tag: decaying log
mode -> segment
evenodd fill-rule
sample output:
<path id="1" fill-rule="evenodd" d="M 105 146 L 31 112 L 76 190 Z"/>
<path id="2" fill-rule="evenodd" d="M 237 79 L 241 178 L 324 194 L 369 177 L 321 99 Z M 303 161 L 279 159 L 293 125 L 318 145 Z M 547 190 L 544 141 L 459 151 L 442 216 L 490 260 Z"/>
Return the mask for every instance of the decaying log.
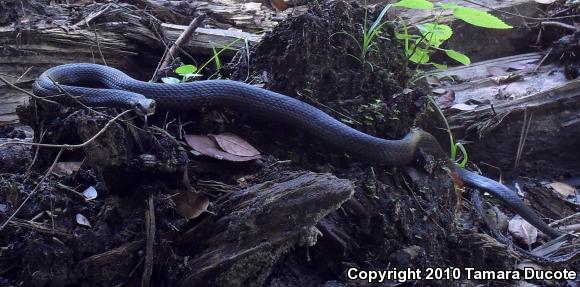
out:
<path id="1" fill-rule="evenodd" d="M 79 274 L 83 274 L 94 282 L 101 282 L 106 285 L 109 282 L 110 278 L 119 278 L 128 277 L 128 276 L 139 260 L 138 251 L 144 244 L 144 240 L 138 240 L 140 241 L 129 242 L 106 252 L 94 255 L 86 258 L 82 260 L 77 264 L 76 268 Z"/>
<path id="2" fill-rule="evenodd" d="M 450 10 L 443 10 L 436 6 L 432 11 L 412 9 L 391 9 L 389 16 L 395 19 L 401 18 L 413 24 L 418 23 L 438 22 L 450 25 L 453 29 L 453 35 L 446 43 L 447 47 L 461 52 L 469 56 L 472 61 L 478 61 L 511 55 L 527 49 L 535 40 L 527 17 L 539 17 L 541 10 L 541 5 L 534 0 L 517 0 L 511 1 L 479 0 L 471 2 L 461 1 L 462 6 L 472 7 L 487 11 L 502 19 L 515 28 L 504 30 L 479 28 L 452 17 Z M 480 5 L 471 4 L 475 2 Z M 439 20 L 434 20 L 440 16 Z"/>
<path id="3" fill-rule="evenodd" d="M 37 20 L 28 26 L 14 25 L 0 27 L 0 44 L 3 48 L 0 54 L 0 75 L 14 82 L 18 81 L 23 88 L 28 89 L 35 78 L 43 71 L 52 66 L 65 63 L 82 62 L 89 62 L 109 65 L 148 80 L 164 50 L 174 42 L 187 26 L 178 25 L 173 23 L 161 23 L 151 15 L 137 9 L 133 6 L 122 3 L 113 3 L 105 4 L 97 3 L 81 7 L 70 5 L 54 5 L 50 9 L 56 9 L 61 20 L 55 21 Z M 214 17 L 197 30 L 191 39 L 181 49 L 187 53 L 211 54 L 214 48 L 218 50 L 227 47 L 221 55 L 232 55 L 238 50 L 259 41 L 262 36 L 242 31 L 231 24 L 217 25 L 221 20 L 225 23 L 234 23 L 238 20 L 228 18 L 242 17 L 242 12 L 263 19 L 270 19 L 275 12 L 266 9 L 260 3 L 251 9 L 234 8 L 229 10 L 225 7 L 236 6 L 247 6 L 252 3 L 232 3 L 217 7 L 202 9 L 207 13 L 215 13 L 212 9 L 216 8 L 215 15 L 221 15 L 219 19 Z M 26 102 L 27 96 L 0 83 L 0 123 L 8 123 L 18 121 L 14 111 L 17 106 Z M 252 19 L 254 25 L 252 31 L 259 30 L 266 31 L 275 25 L 273 21 L 262 27 L 263 20 Z M 77 13 L 74 9 L 80 9 L 80 19 Z M 267 13 L 257 13 L 264 8 Z M 40 15 L 41 19 L 47 15 Z"/>
<path id="4" fill-rule="evenodd" d="M 262 183 L 232 194 L 227 200 L 216 204 L 215 214 L 185 233 L 181 239 L 181 244 L 194 249 L 195 257 L 187 264 L 191 270 L 185 276 L 181 286 L 260 286 L 269 275 L 274 264 L 284 254 L 297 244 L 311 246 L 315 244 L 321 232 L 314 227 L 318 221 L 351 197 L 354 192 L 353 184 L 349 180 L 339 179 L 329 174 L 318 174 L 310 172 L 289 173 L 275 180 Z"/>
<path id="5" fill-rule="evenodd" d="M 518 157 L 523 163 L 527 160 L 532 160 L 541 165 L 550 163 L 561 168 L 578 168 L 580 143 L 580 135 L 577 131 L 580 124 L 580 78 L 556 87 L 541 91 L 526 97 L 495 105 L 486 105 L 470 111 L 464 111 L 449 117 L 448 119 L 455 133 L 468 140 L 472 139 L 476 142 L 467 146 L 470 157 L 489 162 L 496 166 L 503 168 L 513 167 Z M 522 151 L 518 154 L 518 148 L 524 143 Z M 525 133 L 525 142 L 522 141 Z M 536 168 L 543 169 L 540 165 Z"/>

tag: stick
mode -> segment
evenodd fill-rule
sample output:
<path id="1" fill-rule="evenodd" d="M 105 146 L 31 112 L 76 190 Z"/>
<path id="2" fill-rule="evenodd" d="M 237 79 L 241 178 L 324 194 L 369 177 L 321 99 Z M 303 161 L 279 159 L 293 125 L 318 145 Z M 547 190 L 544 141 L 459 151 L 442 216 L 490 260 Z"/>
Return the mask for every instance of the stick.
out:
<path id="1" fill-rule="evenodd" d="M 1 226 L 0 224 L 0 231 L 2 231 L 5 227 L 16 215 L 22 208 L 27 202 L 38 190 L 46 178 L 51 174 L 57 163 L 61 155 L 65 148 L 61 148 L 59 151 L 52 164 L 44 175 L 39 182 L 35 187 L 28 195 L 15 211 L 9 217 Z"/>
<path id="2" fill-rule="evenodd" d="M 42 147 L 57 148 L 66 149 L 70 150 L 71 149 L 81 148 L 87 145 L 103 134 L 106 129 L 114 122 L 122 116 L 133 110 L 128 110 L 121 113 L 113 118 L 98 132 L 92 137 L 88 140 L 80 144 L 71 145 L 67 144 L 57 145 L 59 144 L 49 144 L 35 143 L 19 141 L 11 141 L 0 144 L 0 147 L 5 145 L 12 144 L 18 144 L 35 146 Z"/>
<path id="3" fill-rule="evenodd" d="M 545 21 L 540 24 L 543 26 L 552 26 L 567 29 L 574 31 L 580 31 L 580 28 L 567 24 L 559 22 L 551 21 Z"/>
<path id="4" fill-rule="evenodd" d="M 57 104 L 59 103 L 50 100 L 39 97 L 13 84 L 8 81 L 2 77 L 0 75 L 0 80 L 12 88 L 21 92 L 37 100 L 42 101 L 48 102 L 50 103 Z"/>
<path id="5" fill-rule="evenodd" d="M 156 226 L 155 223 L 155 218 L 154 197 L 151 193 L 147 201 L 148 208 L 145 215 L 146 229 L 146 245 L 145 264 L 144 269 L 141 280 L 141 286 L 146 287 L 150 286 L 150 281 L 153 268 L 154 248 Z"/>
<path id="6" fill-rule="evenodd" d="M 194 19 L 190 24 L 186 30 L 181 34 L 162 59 L 161 64 L 155 72 L 152 79 L 157 79 L 158 73 L 169 65 L 171 59 L 173 59 L 175 55 L 180 48 L 184 43 L 190 39 L 193 33 L 202 23 L 206 16 L 206 14 L 202 14 Z"/>

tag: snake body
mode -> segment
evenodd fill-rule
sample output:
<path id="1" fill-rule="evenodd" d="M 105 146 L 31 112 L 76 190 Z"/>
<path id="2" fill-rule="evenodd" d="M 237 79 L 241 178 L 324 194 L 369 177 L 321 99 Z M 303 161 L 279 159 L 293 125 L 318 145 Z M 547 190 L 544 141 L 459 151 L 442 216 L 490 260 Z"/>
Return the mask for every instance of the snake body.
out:
<path id="1" fill-rule="evenodd" d="M 411 164 L 415 159 L 418 150 L 444 158 L 445 154 L 435 138 L 425 131 L 414 129 L 401 140 L 389 140 L 371 136 L 346 125 L 322 111 L 302 101 L 274 92 L 243 83 L 229 80 L 208 80 L 177 84 L 148 83 L 137 80 L 116 69 L 96 64 L 65 64 L 48 69 L 38 78 L 33 87 L 34 94 L 40 97 L 48 97 L 63 104 L 77 106 L 81 103 L 88 106 L 98 106 L 134 109 L 142 113 L 151 113 L 157 108 L 165 110 L 182 111 L 192 111 L 205 104 L 228 107 L 253 115 L 278 121 L 316 136 L 334 146 L 358 157 L 385 165 L 398 166 Z M 451 169 L 468 185 L 480 188 L 495 196 L 533 225 L 549 236 L 556 237 L 561 234 L 544 223 L 534 211 L 524 204 L 514 192 L 498 182 L 469 171 L 449 162 Z M 62 90 L 69 94 L 63 94 Z"/>

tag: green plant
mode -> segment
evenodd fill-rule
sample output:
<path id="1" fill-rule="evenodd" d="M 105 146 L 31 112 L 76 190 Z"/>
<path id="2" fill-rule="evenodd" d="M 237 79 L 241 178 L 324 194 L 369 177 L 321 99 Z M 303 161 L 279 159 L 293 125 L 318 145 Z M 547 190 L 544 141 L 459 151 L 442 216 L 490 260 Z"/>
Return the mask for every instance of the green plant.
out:
<path id="1" fill-rule="evenodd" d="M 217 72 L 213 74 L 209 77 L 210 79 L 218 75 L 219 71 L 222 67 L 222 63 L 220 58 L 220 54 L 227 50 L 236 50 L 230 47 L 242 39 L 239 38 L 222 47 L 218 51 L 215 46 L 212 46 L 212 50 L 213 56 L 198 68 L 197 66 L 189 64 L 180 66 L 181 67 L 176 68 L 175 73 L 181 77 L 181 79 L 173 77 L 167 77 L 161 78 L 162 82 L 171 84 L 187 82 L 197 77 L 202 77 L 201 71 L 205 69 L 209 64 L 214 63 Z"/>
<path id="2" fill-rule="evenodd" d="M 378 99 L 374 99 L 374 101 L 370 103 L 366 104 L 361 104 L 358 108 L 358 112 L 362 114 L 364 118 L 364 123 L 368 125 L 373 125 L 377 121 L 381 122 L 385 120 L 385 115 L 383 114 L 384 104 L 382 100 Z"/>
<path id="3" fill-rule="evenodd" d="M 458 156 L 457 151 L 461 151 L 462 156 L 460 157 L 461 161 L 457 164 L 464 168 L 468 160 L 468 154 L 464 146 L 460 143 L 455 141 L 451 130 L 447 120 L 439 106 L 434 99 L 430 96 L 428 96 L 429 101 L 433 107 L 434 107 L 445 124 L 447 132 L 449 136 L 450 146 L 450 158 L 453 160 L 460 160 L 456 157 Z"/>
<path id="4" fill-rule="evenodd" d="M 383 26 L 387 23 L 382 21 L 386 14 L 386 13 L 392 5 L 388 4 L 383 8 L 378 16 L 370 27 L 368 27 L 368 12 L 369 11 L 365 10 L 365 17 L 363 25 L 362 36 L 362 41 L 357 40 L 355 36 L 344 31 L 337 33 L 346 35 L 350 37 L 358 44 L 360 52 L 359 56 L 357 56 L 350 54 L 349 55 L 361 62 L 363 64 L 367 63 L 366 59 L 370 51 L 377 47 L 375 41 L 382 31 Z"/>
<path id="5" fill-rule="evenodd" d="M 193 78 L 202 76 L 201 74 L 197 73 L 198 69 L 196 66 L 192 65 L 183 65 L 177 68 L 176 67 L 175 73 L 181 77 L 181 79 L 180 79 L 173 77 L 165 77 L 161 78 L 162 82 L 170 84 L 174 84 L 179 83 L 186 82 Z"/>
<path id="6" fill-rule="evenodd" d="M 485 11 L 474 8 L 461 6 L 455 3 L 436 3 L 442 10 L 433 22 L 414 25 L 418 33 L 414 34 L 409 33 L 409 28 L 407 24 L 403 22 L 402 27 L 402 31 L 396 33 L 397 38 L 404 41 L 405 53 L 409 61 L 419 64 L 429 64 L 434 66 L 439 69 L 446 69 L 446 65 L 435 63 L 430 61 L 430 55 L 436 51 L 444 51 L 448 57 L 464 65 L 468 65 L 472 62 L 469 57 L 455 50 L 441 48 L 441 45 L 453 35 L 453 31 L 450 26 L 440 23 L 441 18 L 445 10 L 451 10 L 454 17 L 472 25 L 485 28 L 500 29 L 511 29 L 512 27 L 496 17 Z M 434 4 L 426 0 L 402 0 L 392 5 L 398 7 L 411 9 L 434 10 Z"/>

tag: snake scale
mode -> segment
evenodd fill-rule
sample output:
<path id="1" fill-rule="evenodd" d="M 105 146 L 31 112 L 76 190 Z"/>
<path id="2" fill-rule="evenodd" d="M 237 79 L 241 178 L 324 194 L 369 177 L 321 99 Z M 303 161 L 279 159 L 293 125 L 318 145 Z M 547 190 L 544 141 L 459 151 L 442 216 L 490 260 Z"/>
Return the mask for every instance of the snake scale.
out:
<path id="1" fill-rule="evenodd" d="M 137 80 L 116 69 L 96 64 L 77 64 L 61 65 L 48 69 L 38 78 L 33 87 L 33 93 L 40 97 L 48 97 L 64 105 L 79 106 L 79 102 L 88 106 L 133 109 L 142 114 L 150 114 L 157 108 L 165 110 L 180 111 L 189 111 L 197 109 L 205 104 L 228 107 L 256 116 L 271 119 L 305 131 L 344 151 L 361 158 L 389 166 L 398 166 L 412 164 L 419 149 L 426 153 L 445 158 L 445 154 L 437 141 L 431 134 L 415 128 L 401 140 L 389 140 L 371 136 L 346 125 L 322 111 L 302 101 L 274 92 L 243 83 L 229 80 L 207 80 L 176 84 L 149 83 Z M 515 193 L 500 183 L 462 168 L 447 159 L 449 166 L 466 184 L 486 191 L 502 201 L 511 209 L 550 237 L 556 237 L 561 234 L 549 226 L 531 209 L 523 203 Z M 66 91 L 69 95 L 64 94 L 61 90 Z"/>

